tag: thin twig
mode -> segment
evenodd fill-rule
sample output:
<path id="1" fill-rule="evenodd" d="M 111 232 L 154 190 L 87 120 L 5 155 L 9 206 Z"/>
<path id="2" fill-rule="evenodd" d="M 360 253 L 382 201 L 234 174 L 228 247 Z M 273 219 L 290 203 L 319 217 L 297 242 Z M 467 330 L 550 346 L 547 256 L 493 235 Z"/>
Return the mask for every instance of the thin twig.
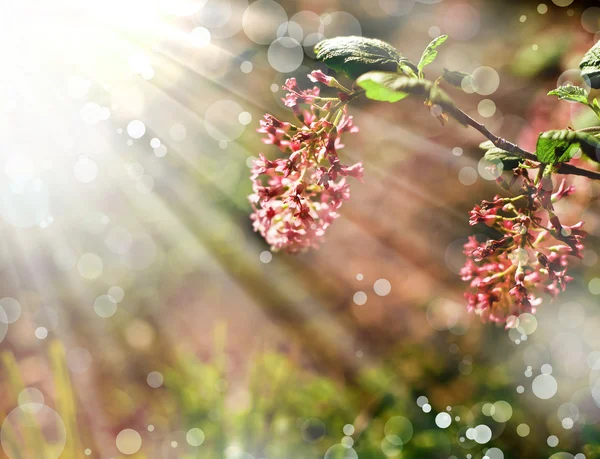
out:
<path id="1" fill-rule="evenodd" d="M 515 144 L 507 140 L 497 136 L 490 131 L 482 124 L 478 122 L 456 106 L 455 109 L 459 114 L 458 120 L 472 127 L 478 131 L 489 140 L 497 147 L 501 149 L 515 154 L 526 159 L 537 161 L 537 157 L 533 154 L 524 150 Z"/>
<path id="2" fill-rule="evenodd" d="M 463 122 L 477 130 L 497 147 L 501 149 L 515 154 L 525 159 L 539 162 L 535 154 L 525 151 L 517 145 L 511 142 L 497 136 L 490 131 L 482 124 L 478 122 L 457 107 L 454 107 L 456 113 L 451 113 L 459 122 Z M 591 179 L 600 180 L 600 173 L 593 171 L 576 167 L 567 163 L 562 163 L 557 166 L 556 172 L 560 174 L 569 175 L 576 175 L 586 177 Z"/>
<path id="3" fill-rule="evenodd" d="M 596 180 L 600 180 L 600 173 L 593 171 L 576 167 L 565 163 L 561 163 L 558 167 L 556 171 L 558 174 L 571 175 L 576 175 L 585 177 Z"/>
<path id="4" fill-rule="evenodd" d="M 593 126 L 585 128 L 579 129 L 575 132 L 594 133 L 600 133 L 600 126 Z"/>

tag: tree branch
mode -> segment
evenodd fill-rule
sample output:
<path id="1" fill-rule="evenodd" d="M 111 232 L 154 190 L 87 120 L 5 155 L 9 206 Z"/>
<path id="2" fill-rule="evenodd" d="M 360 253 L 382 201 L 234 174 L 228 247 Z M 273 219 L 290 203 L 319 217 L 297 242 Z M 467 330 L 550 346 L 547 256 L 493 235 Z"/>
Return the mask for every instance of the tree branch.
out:
<path id="1" fill-rule="evenodd" d="M 600 173 L 586 169 L 579 168 L 566 163 L 561 163 L 558 167 L 556 171 L 557 173 L 567 175 L 576 175 L 585 177 L 596 180 L 600 180 Z"/>
<path id="2" fill-rule="evenodd" d="M 454 105 L 453 111 L 449 112 L 459 121 L 474 128 L 490 141 L 497 147 L 503 150 L 508 151 L 528 160 L 539 162 L 535 154 L 525 151 L 517 145 L 505 139 L 498 137 L 490 131 L 482 124 L 478 122 Z M 600 173 L 593 171 L 576 167 L 567 163 L 562 163 L 557 166 L 556 173 L 567 175 L 576 175 L 585 177 L 596 180 L 600 180 Z"/>

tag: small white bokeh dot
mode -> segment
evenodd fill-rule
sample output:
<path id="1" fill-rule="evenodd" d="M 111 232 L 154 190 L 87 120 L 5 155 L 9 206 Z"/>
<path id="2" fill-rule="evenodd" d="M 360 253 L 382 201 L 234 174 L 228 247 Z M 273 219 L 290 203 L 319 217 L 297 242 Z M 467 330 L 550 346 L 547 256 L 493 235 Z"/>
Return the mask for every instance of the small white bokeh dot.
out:
<path id="1" fill-rule="evenodd" d="M 272 253 L 268 251 L 262 251 L 259 257 L 261 262 L 266 264 L 267 263 L 271 262 L 272 258 Z"/>
<path id="2" fill-rule="evenodd" d="M 574 424 L 574 421 L 570 418 L 566 417 L 568 418 L 564 418 L 561 423 L 562 423 L 563 428 L 568 430 L 572 428 Z"/>
<path id="3" fill-rule="evenodd" d="M 36 338 L 42 340 L 48 337 L 48 330 L 44 327 L 38 327 L 37 329 L 36 327 L 35 334 Z"/>
<path id="4" fill-rule="evenodd" d="M 147 378 L 147 382 L 150 387 L 154 388 L 158 388 L 163 385 L 164 379 L 163 374 L 157 371 L 153 371 L 148 374 Z"/>
<path id="5" fill-rule="evenodd" d="M 431 405 L 427 403 L 422 406 L 422 408 L 423 412 L 427 413 L 431 412 L 432 407 L 431 406 Z"/>
<path id="6" fill-rule="evenodd" d="M 142 137 L 145 133 L 146 128 L 143 122 L 139 120 L 133 120 L 128 123 L 127 128 L 127 134 L 134 139 L 138 139 Z"/>
<path id="7" fill-rule="evenodd" d="M 84 450 L 84 454 L 88 456 L 90 456 L 92 452 L 91 449 L 88 448 Z"/>
<path id="8" fill-rule="evenodd" d="M 530 432 L 530 427 L 526 424 L 522 423 L 517 426 L 516 431 L 519 436 L 524 437 L 528 436 Z"/>
<path id="9" fill-rule="evenodd" d="M 191 31 L 190 36 L 191 41 L 194 46 L 200 48 L 205 47 L 210 44 L 211 38 L 211 34 L 209 30 L 203 27 L 196 27 Z"/>
<path id="10" fill-rule="evenodd" d="M 386 279 L 378 279 L 374 284 L 374 290 L 377 295 L 381 296 L 385 296 L 389 294 L 391 290 L 391 283 Z"/>
<path id="11" fill-rule="evenodd" d="M 155 428 L 154 425 L 151 424 L 147 426 L 147 430 L 150 432 L 153 432 Z"/>
<path id="12" fill-rule="evenodd" d="M 552 435 L 547 438 L 547 442 L 548 446 L 552 447 L 556 447 L 558 445 L 559 441 L 558 437 L 554 435 Z"/>
<path id="13" fill-rule="evenodd" d="M 434 38 L 438 37 L 441 33 L 441 31 L 439 27 L 437 26 L 431 26 L 428 31 L 429 36 L 433 39 Z"/>
<path id="14" fill-rule="evenodd" d="M 150 146 L 153 148 L 158 148 L 161 144 L 161 143 L 160 139 L 156 138 L 152 138 L 150 142 Z"/>
<path id="15" fill-rule="evenodd" d="M 200 447 L 204 442 L 205 438 L 205 434 L 201 429 L 197 428 L 192 428 L 187 432 L 186 436 L 186 440 L 188 444 L 194 447 Z"/>
<path id="16" fill-rule="evenodd" d="M 466 167 L 461 168 L 458 174 L 458 178 L 461 183 L 466 186 L 473 185 L 477 180 L 478 174 L 476 169 L 467 165 Z"/>
<path id="17" fill-rule="evenodd" d="M 492 100 L 488 99 L 484 99 L 478 103 L 478 111 L 481 116 L 487 118 L 492 117 L 496 112 L 496 105 Z"/>
<path id="18" fill-rule="evenodd" d="M 556 379 L 552 376 L 548 374 L 540 374 L 533 380 L 532 385 L 532 391 L 538 398 L 543 399 L 549 399 L 553 397 L 557 392 L 558 386 Z"/>
<path id="19" fill-rule="evenodd" d="M 108 290 L 107 294 L 114 302 L 119 303 L 124 299 L 125 293 L 123 289 L 121 287 L 117 286 L 111 286 Z"/>
<path id="20" fill-rule="evenodd" d="M 485 425 L 486 424 L 482 424 L 475 427 L 473 434 L 473 438 L 476 442 L 480 444 L 484 444 L 490 441 L 492 437 L 492 432 L 489 426 Z"/>
<path id="21" fill-rule="evenodd" d="M 355 430 L 354 426 L 351 424 L 346 424 L 343 428 L 343 434 L 349 436 L 354 434 Z"/>
<path id="22" fill-rule="evenodd" d="M 600 278 L 595 278 L 591 280 L 590 279 L 588 286 L 590 292 L 595 295 L 600 295 Z"/>
<path id="23" fill-rule="evenodd" d="M 244 111 L 239 114 L 238 119 L 241 124 L 246 125 L 250 124 L 252 120 L 252 115 L 248 112 Z"/>
<path id="24" fill-rule="evenodd" d="M 367 297 L 366 293 L 361 291 L 357 291 L 353 296 L 353 300 L 355 304 L 359 305 L 364 305 L 367 301 Z"/>
<path id="25" fill-rule="evenodd" d="M 116 446 L 119 451 L 124 454 L 129 455 L 134 454 L 138 452 L 142 445 L 142 439 L 139 433 L 132 429 L 124 429 L 117 435 L 116 440 Z"/>
<path id="26" fill-rule="evenodd" d="M 451 417 L 448 413 L 444 412 L 441 412 L 436 415 L 435 422 L 438 427 L 444 429 L 450 426 L 451 422 Z"/>
<path id="27" fill-rule="evenodd" d="M 543 364 L 541 367 L 541 373 L 546 375 L 550 375 L 552 372 L 552 366 L 549 364 Z"/>
<path id="28" fill-rule="evenodd" d="M 253 69 L 253 64 L 249 61 L 245 61 L 241 63 L 240 68 L 242 72 L 246 74 L 250 73 Z"/>
<path id="29" fill-rule="evenodd" d="M 274 93 L 279 91 L 279 85 L 278 85 L 274 83 L 270 86 L 271 91 Z"/>
<path id="30" fill-rule="evenodd" d="M 454 147 L 452 150 L 453 155 L 457 156 L 461 156 L 463 153 L 463 149 L 460 147 Z"/>
<path id="31" fill-rule="evenodd" d="M 360 281 L 363 280 L 364 276 L 363 278 L 363 274 L 359 273 L 356 275 L 356 279 Z"/>

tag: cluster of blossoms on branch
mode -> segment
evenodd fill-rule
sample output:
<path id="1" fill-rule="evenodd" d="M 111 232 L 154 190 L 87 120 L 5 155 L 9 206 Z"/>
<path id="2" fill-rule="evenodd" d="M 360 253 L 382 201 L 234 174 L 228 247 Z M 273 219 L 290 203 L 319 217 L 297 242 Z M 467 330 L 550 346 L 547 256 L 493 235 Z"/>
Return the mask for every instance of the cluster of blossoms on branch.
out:
<path id="1" fill-rule="evenodd" d="M 467 260 L 460 273 L 463 280 L 469 282 L 469 289 L 465 294 L 468 304 L 468 309 L 481 317 L 483 321 L 511 324 L 511 318 L 526 312 L 533 313 L 542 300 L 540 296 L 544 292 L 555 298 L 572 279 L 567 273 L 569 255 L 581 258 L 585 233 L 580 222 L 572 226 L 563 225 L 554 212 L 553 204 L 572 193 L 575 189 L 563 180 L 554 192 L 551 176 L 543 174 L 543 166 L 535 180 L 530 179 L 528 169 L 516 169 L 512 183 L 508 184 L 501 177 L 497 180 L 508 191 L 514 184 L 519 188 L 513 197 L 507 198 L 497 196 L 491 201 L 484 201 L 471 210 L 469 224 L 485 224 L 498 236 L 481 243 L 473 235 L 463 247 Z"/>
<path id="2" fill-rule="evenodd" d="M 261 154 L 254 162 L 251 172 L 251 177 L 253 192 L 249 197 L 253 210 L 251 217 L 255 231 L 259 232 L 271 246 L 272 250 L 283 250 L 293 253 L 317 246 L 329 225 L 339 216 L 338 212 L 343 202 L 349 199 L 350 193 L 346 177 L 363 178 L 363 166 L 360 162 L 350 166 L 342 165 L 337 151 L 342 148 L 341 135 L 346 132 L 355 133 L 358 129 L 353 123 L 352 117 L 347 114 L 347 102 L 351 93 L 334 79 L 319 71 L 315 71 L 308 75 L 312 82 L 320 82 L 341 90 L 335 98 L 321 98 L 319 87 L 300 91 L 294 78 L 288 79 L 283 87 L 287 93 L 283 100 L 286 106 L 291 108 L 298 121 L 298 125 L 282 121 L 266 113 L 257 131 L 265 135 L 262 142 L 278 147 L 286 156 L 272 160 Z"/>
<path id="3" fill-rule="evenodd" d="M 578 167 L 573 161 L 579 151 L 593 161 L 600 162 L 600 125 L 576 130 L 570 128 L 536 133 L 535 152 L 530 152 L 494 134 L 458 107 L 441 87 L 441 83 L 463 89 L 463 81 L 472 81 L 473 76 L 459 71 L 446 70 L 434 81 L 425 79 L 424 68 L 433 62 L 448 35 L 441 35 L 431 40 L 416 66 L 391 45 L 376 39 L 352 36 L 326 39 L 315 45 L 315 58 L 353 80 L 353 90 L 347 89 L 336 80 L 320 71 L 309 73 L 309 79 L 336 90 L 336 97 L 321 97 L 319 87 L 301 90 L 293 78 L 288 79 L 283 87 L 286 92 L 284 102 L 293 112 L 299 123 L 293 125 L 266 114 L 258 131 L 265 135 L 264 142 L 278 147 L 285 156 L 271 160 L 261 154 L 252 167 L 253 192 L 249 197 L 253 209 L 252 218 L 255 231 L 259 232 L 273 249 L 295 253 L 318 245 L 329 225 L 337 218 L 340 207 L 349 197 L 348 177 L 363 178 L 363 168 L 360 162 L 350 166 L 343 165 L 338 155 L 342 133 L 358 131 L 347 111 L 348 102 L 361 95 L 376 101 L 394 103 L 410 96 L 422 98 L 426 107 L 442 122 L 451 117 L 463 125 L 472 127 L 488 139 L 484 158 L 493 164 L 513 165 L 513 176 L 508 184 L 501 175 L 496 180 L 510 197 L 495 196 L 492 201 L 484 201 L 471 211 L 470 225 L 487 225 L 488 240 L 482 241 L 473 235 L 464 246 L 467 261 L 459 274 L 469 286 L 465 294 L 469 310 L 487 321 L 511 325 L 511 318 L 536 309 L 541 304 L 543 293 L 555 298 L 573 280 L 567 273 L 570 257 L 582 257 L 583 224 L 563 225 L 554 211 L 554 204 L 575 190 L 564 180 L 554 189 L 553 174 L 577 175 L 600 181 L 600 172 Z M 547 93 L 560 99 L 587 106 L 600 118 L 600 102 L 582 87 L 565 84 Z M 581 76 L 595 88 L 600 88 L 600 41 L 588 51 L 580 64 Z M 537 169 L 535 179 L 529 176 Z"/>

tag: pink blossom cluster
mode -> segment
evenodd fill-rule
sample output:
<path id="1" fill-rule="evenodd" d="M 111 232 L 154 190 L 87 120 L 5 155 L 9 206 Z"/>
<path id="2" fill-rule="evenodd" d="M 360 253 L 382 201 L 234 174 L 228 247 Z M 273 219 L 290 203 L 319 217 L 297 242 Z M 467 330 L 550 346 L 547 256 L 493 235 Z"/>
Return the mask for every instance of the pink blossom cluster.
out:
<path id="1" fill-rule="evenodd" d="M 347 111 L 346 103 L 348 92 L 340 92 L 337 98 L 321 98 L 319 88 L 300 90 L 295 79 L 290 77 L 282 88 L 288 92 L 283 100 L 286 106 L 290 107 L 299 121 L 298 125 L 282 121 L 266 113 L 257 132 L 264 134 L 263 143 L 277 146 L 286 156 L 271 160 L 261 154 L 254 162 L 251 172 L 253 193 L 248 197 L 254 209 L 251 217 L 255 231 L 259 232 L 271 246 L 272 250 L 283 250 L 293 253 L 317 246 L 329 225 L 339 216 L 338 212 L 343 202 L 349 199 L 350 193 L 346 177 L 363 178 L 363 166 L 360 162 L 350 166 L 342 165 L 337 151 L 343 147 L 340 138 L 344 132 L 354 133 L 358 131 Z M 338 83 L 318 70 L 309 74 L 310 80 L 341 88 Z"/>
<path id="2" fill-rule="evenodd" d="M 572 226 L 563 225 L 554 213 L 553 204 L 574 191 L 573 186 L 567 186 L 564 179 L 554 193 L 550 177 L 542 177 L 534 181 L 529 178 L 527 171 L 516 172 L 515 181 L 520 180 L 521 185 L 516 196 L 509 198 L 497 196 L 491 201 L 484 201 L 470 212 L 470 225 L 485 224 L 497 233 L 498 237 L 480 243 L 473 235 L 464 246 L 464 252 L 467 257 L 466 262 L 460 273 L 463 280 L 469 282 L 469 289 L 465 294 L 468 304 L 468 310 L 480 316 L 483 321 L 511 324 L 510 318 L 526 312 L 534 312 L 542 302 L 542 293 L 547 293 L 554 299 L 572 279 L 567 273 L 569 256 L 581 257 L 582 241 L 585 235 L 580 222 Z"/>

